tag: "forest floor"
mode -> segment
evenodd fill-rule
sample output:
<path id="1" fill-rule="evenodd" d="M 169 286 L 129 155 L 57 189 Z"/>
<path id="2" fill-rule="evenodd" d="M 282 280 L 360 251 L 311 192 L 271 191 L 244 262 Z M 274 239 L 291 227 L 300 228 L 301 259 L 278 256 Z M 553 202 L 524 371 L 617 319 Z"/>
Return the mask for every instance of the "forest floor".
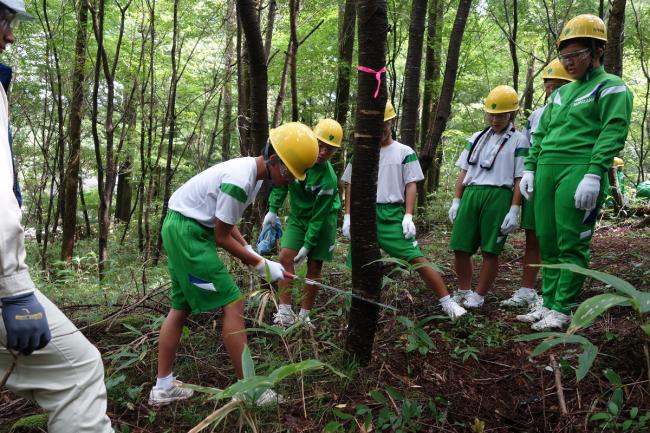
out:
<path id="1" fill-rule="evenodd" d="M 286 398 L 277 408 L 252 411 L 259 432 L 539 432 L 650 431 L 650 389 L 643 350 L 644 337 L 631 308 L 612 308 L 581 333 L 600 348 L 593 367 L 582 381 L 576 382 L 575 370 L 581 350 L 576 346 L 559 346 L 535 358 L 530 355 L 539 341 L 517 343 L 516 337 L 533 332 L 526 325 L 513 320 L 518 311 L 503 309 L 498 305 L 520 284 L 523 234 L 513 236 L 502 256 L 499 276 L 483 307 L 454 324 L 443 316 L 434 297 L 416 276 L 407 272 L 393 273 L 386 281 L 382 301 L 397 308 L 397 312 L 382 310 L 371 364 L 363 369 L 348 361 L 344 347 L 348 302 L 338 295 L 321 290 L 314 316 L 315 330 L 297 327 L 288 332 L 255 322 L 260 307 L 265 309 L 264 320 L 268 325 L 273 307 L 260 301 L 259 294 L 247 301 L 249 343 L 259 375 L 292 361 L 319 359 L 346 376 L 342 377 L 324 368 L 288 378 L 275 388 Z M 159 274 L 160 284 L 143 294 L 133 276 L 116 294 L 96 293 L 94 297 L 57 296 L 54 288 L 50 294 L 103 354 L 106 369 L 110 416 L 118 432 L 186 432 L 223 404 L 197 392 L 191 400 L 158 409 L 147 406 L 147 397 L 156 373 L 156 347 L 159 327 L 169 304 L 163 269 Z M 223 389 L 233 382 L 233 372 L 221 342 L 219 313 L 194 315 L 186 328 L 174 373 L 184 382 Z M 648 290 L 650 276 L 649 229 L 635 229 L 636 219 L 621 222 L 601 221 L 593 241 L 592 267 L 627 280 L 639 289 Z M 440 265 L 450 289 L 455 286 L 450 254 L 447 250 L 448 230 L 447 225 L 418 237 L 426 254 Z M 0 433 L 8 432 L 18 419 L 41 413 L 37 406 L 4 390 L 0 392 Z M 343 260 L 347 245 L 340 243 L 335 262 L 326 265 L 325 283 L 348 290 L 350 277 Z M 233 262 L 228 262 L 247 296 L 259 289 L 257 280 Z M 556 358 L 568 414 L 562 415 L 550 355 Z M 600 282 L 588 278 L 579 300 L 610 290 Z M 238 432 L 240 417 L 235 412 L 216 428 L 205 431 Z M 29 418 L 34 426 L 13 431 L 45 431 L 41 417 Z M 609 368 L 620 377 L 622 385 L 612 384 Z M 641 418 L 649 417 L 643 428 Z M 111 300 L 108 307 L 101 297 Z"/>

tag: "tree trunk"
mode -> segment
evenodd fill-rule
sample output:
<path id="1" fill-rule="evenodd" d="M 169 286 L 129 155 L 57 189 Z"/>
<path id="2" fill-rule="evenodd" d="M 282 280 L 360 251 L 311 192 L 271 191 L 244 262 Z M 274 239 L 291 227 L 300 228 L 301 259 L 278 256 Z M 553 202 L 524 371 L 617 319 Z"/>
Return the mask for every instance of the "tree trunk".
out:
<path id="1" fill-rule="evenodd" d="M 427 9 L 427 0 L 413 0 L 412 4 L 408 47 L 404 78 L 404 93 L 402 101 L 402 117 L 400 125 L 400 139 L 403 144 L 415 149 L 416 145 L 418 114 L 420 99 L 420 74 L 422 58 L 422 52 L 426 13 Z"/>
<path id="2" fill-rule="evenodd" d="M 251 129 L 252 147 L 256 155 L 261 154 L 268 138 L 267 88 L 268 84 L 267 68 L 258 17 L 256 11 L 256 5 L 254 0 L 237 0 L 237 8 L 239 17 L 245 37 L 249 57 L 251 100 Z"/>
<path id="3" fill-rule="evenodd" d="M 448 120 L 451 113 L 451 107 L 456 79 L 457 74 L 460 49 L 465 28 L 472 2 L 472 0 L 460 0 L 457 11 L 455 20 L 451 31 L 444 77 L 442 85 L 440 97 L 438 102 L 431 132 L 428 136 L 420 156 L 420 163 L 425 174 L 430 167 Z"/>
<path id="4" fill-rule="evenodd" d="M 65 180 L 64 200 L 65 208 L 63 215 L 63 232 L 61 260 L 68 261 L 73 257 L 76 229 L 77 200 L 79 179 L 81 137 L 81 129 L 84 107 L 84 87 L 85 79 L 84 70 L 87 41 L 88 5 L 86 1 L 79 1 L 79 5 L 77 29 L 75 47 L 75 62 L 72 79 L 72 99 L 70 105 L 70 120 L 68 134 L 70 140 Z"/>
<path id="5" fill-rule="evenodd" d="M 272 38 L 274 27 L 275 18 L 277 9 L 277 0 L 270 0 L 268 6 L 267 24 L 266 28 L 264 49 L 265 53 L 265 58 L 268 64 L 272 42 Z M 232 4 L 232 0 L 228 0 L 228 5 Z"/>
<path id="6" fill-rule="evenodd" d="M 625 21 L 625 14 L 626 0 L 612 0 L 607 27 L 608 41 L 606 45 L 604 56 L 604 65 L 607 72 L 620 76 L 622 76 L 623 64 L 624 25 Z"/>
<path id="7" fill-rule="evenodd" d="M 116 220 L 126 222 L 130 221 L 132 196 L 131 175 L 132 167 L 130 157 L 127 156 L 121 166 L 118 174 L 116 198 L 115 215 Z"/>
<path id="8" fill-rule="evenodd" d="M 368 299 L 379 299 L 382 278 L 380 265 L 377 261 L 380 257 L 376 234 L 376 225 L 367 223 L 375 219 L 376 196 L 379 153 L 384 109 L 387 98 L 385 76 L 382 76 L 380 92 L 377 98 L 372 97 L 377 85 L 374 74 L 358 72 L 358 98 L 356 116 L 354 151 L 355 156 L 352 169 L 351 214 L 351 224 L 352 284 L 354 293 Z M 378 71 L 386 64 L 387 6 L 385 0 L 357 0 L 359 47 L 359 64 Z M 378 316 L 378 306 L 353 297 L 351 306 L 346 347 L 361 365 L 367 365 L 372 357 L 372 351 Z"/>
<path id="9" fill-rule="evenodd" d="M 420 145 L 423 146 L 429 133 L 430 126 L 437 102 L 437 87 L 440 76 L 440 55 L 442 39 L 442 24 L 444 19 L 443 4 L 443 0 L 430 0 L 428 13 L 427 38 L 425 53 L 425 69 L 423 99 L 420 133 Z"/>
<path id="10" fill-rule="evenodd" d="M 226 47 L 225 59 L 226 63 L 225 80 L 223 90 L 223 124 L 221 158 L 222 162 L 230 159 L 230 150 L 232 119 L 232 68 L 234 53 L 233 38 L 236 32 L 236 19 L 234 7 L 234 0 L 228 0 L 228 19 L 226 25 L 226 32 L 228 39 L 228 43 Z M 272 31 L 272 25 L 267 26 L 267 41 L 270 45 L 268 33 Z M 269 7 L 275 8 L 275 0 L 271 0 Z M 269 21 L 271 18 L 271 13 L 269 10 Z"/>
<path id="11" fill-rule="evenodd" d="M 237 126 L 239 134 L 240 154 L 243 156 L 249 156 L 254 154 L 251 147 L 251 133 L 250 129 L 251 113 L 251 107 L 250 103 L 251 93 L 250 68 L 250 61 L 247 47 L 243 40 L 244 38 L 242 27 L 241 19 L 238 19 L 237 38 L 237 47 L 238 99 L 238 115 Z"/>
<path id="12" fill-rule="evenodd" d="M 523 112 L 526 117 L 528 117 L 532 110 L 532 106 L 534 95 L 534 57 L 531 56 L 527 66 L 526 82 L 524 91 L 523 104 Z"/>
<path id="13" fill-rule="evenodd" d="M 280 80 L 280 86 L 276 101 L 272 123 L 272 127 L 276 127 L 280 125 L 283 113 L 283 106 L 286 95 L 287 80 L 291 78 L 292 90 L 292 105 L 294 102 L 294 90 L 296 86 L 294 82 L 295 76 L 295 57 L 297 53 L 298 42 L 296 29 L 299 10 L 299 0 L 289 0 L 290 24 L 290 36 L 282 73 Z M 294 113 L 293 104 L 292 106 L 292 118 Z M 297 92 L 296 97 L 297 100 Z"/>
<path id="14" fill-rule="evenodd" d="M 518 4 L 517 0 L 512 0 L 512 24 L 508 15 L 507 0 L 504 0 L 504 11 L 506 15 L 506 19 L 510 31 L 509 44 L 509 48 L 513 65 L 513 72 L 512 76 L 513 84 L 513 88 L 518 92 L 519 76 L 519 63 L 517 53 L 517 43 L 518 21 Z"/>

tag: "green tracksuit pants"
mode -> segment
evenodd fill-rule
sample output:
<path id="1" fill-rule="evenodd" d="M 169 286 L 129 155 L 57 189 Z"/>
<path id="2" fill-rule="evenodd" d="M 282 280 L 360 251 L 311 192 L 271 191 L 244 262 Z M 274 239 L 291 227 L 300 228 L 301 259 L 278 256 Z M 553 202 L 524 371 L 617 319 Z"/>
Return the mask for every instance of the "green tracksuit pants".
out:
<path id="1" fill-rule="evenodd" d="M 587 172 L 589 165 L 542 164 L 537 166 L 534 189 L 534 202 L 536 231 L 540 246 L 542 264 L 556 264 L 560 263 L 575 264 L 587 269 L 590 259 L 590 245 L 598 211 L 602 202 L 602 193 L 595 209 L 588 211 L 575 208 L 575 197 L 576 188 Z M 549 269 L 543 268 L 542 272 L 543 282 L 542 295 L 545 307 L 565 314 L 569 314 L 582 287 L 585 277 L 567 270 Z M 601 182 L 601 193 L 603 187 Z"/>

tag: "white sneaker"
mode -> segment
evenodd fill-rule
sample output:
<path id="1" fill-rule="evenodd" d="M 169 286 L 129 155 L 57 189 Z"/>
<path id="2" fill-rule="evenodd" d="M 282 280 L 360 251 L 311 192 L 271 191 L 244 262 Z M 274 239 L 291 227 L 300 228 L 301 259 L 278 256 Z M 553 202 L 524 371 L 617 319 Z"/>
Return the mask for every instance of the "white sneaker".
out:
<path id="1" fill-rule="evenodd" d="M 570 321 L 570 316 L 564 314 L 557 311 L 552 310 L 546 316 L 531 326 L 532 329 L 538 331 L 545 331 L 555 329 L 563 330 Z"/>
<path id="2" fill-rule="evenodd" d="M 459 289 L 455 291 L 454 291 L 452 295 L 452 300 L 459 304 L 464 301 L 465 297 L 472 291 L 470 290 L 463 290 Z"/>
<path id="3" fill-rule="evenodd" d="M 516 307 L 528 305 L 534 305 L 538 298 L 538 297 L 534 290 L 526 288 L 521 288 L 516 290 L 511 297 L 505 300 L 500 303 L 501 306 L 510 307 Z"/>
<path id="4" fill-rule="evenodd" d="M 534 306 L 530 312 L 526 314 L 516 316 L 516 320 L 527 323 L 534 323 L 542 319 L 552 311 L 545 307 L 541 304 L 539 304 Z"/>
<path id="5" fill-rule="evenodd" d="M 291 310 L 287 311 L 280 310 L 274 314 L 273 319 L 273 323 L 283 327 L 287 327 L 291 326 L 296 323 L 296 315 Z"/>
<path id="6" fill-rule="evenodd" d="M 181 388 L 182 382 L 175 380 L 172 383 L 172 387 L 166 390 L 162 388 L 153 387 L 149 396 L 148 404 L 152 406 L 162 406 L 167 405 L 173 402 L 188 399 L 193 395 L 194 391 L 188 388 Z"/>
<path id="7" fill-rule="evenodd" d="M 466 314 L 468 312 L 452 298 L 440 304 L 442 310 L 449 316 L 452 321 L 457 319 Z"/>
<path id="8" fill-rule="evenodd" d="M 284 402 L 284 397 L 271 389 L 267 389 L 258 397 L 254 404 L 260 407 L 275 405 Z M 245 397 L 239 394 L 232 397 L 232 400 L 237 401 L 245 401 Z"/>
<path id="9" fill-rule="evenodd" d="M 316 328 L 311 319 L 308 313 L 305 315 L 300 315 L 298 316 L 298 320 L 301 324 L 307 328 L 311 329 L 315 329 Z"/>
<path id="10" fill-rule="evenodd" d="M 469 291 L 469 293 L 465 295 L 464 301 L 463 302 L 463 306 L 467 308 L 477 308 L 481 307 L 484 303 L 484 296 L 480 295 L 474 291 Z"/>

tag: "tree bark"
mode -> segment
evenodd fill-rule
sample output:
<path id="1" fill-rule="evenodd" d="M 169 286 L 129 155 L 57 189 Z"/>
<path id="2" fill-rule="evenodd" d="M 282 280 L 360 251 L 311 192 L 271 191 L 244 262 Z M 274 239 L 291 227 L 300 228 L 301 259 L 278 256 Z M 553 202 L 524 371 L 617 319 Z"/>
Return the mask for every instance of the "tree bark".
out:
<path id="1" fill-rule="evenodd" d="M 250 71 L 251 106 L 251 129 L 252 147 L 256 155 L 261 154 L 268 138 L 267 88 L 268 84 L 267 67 L 258 18 L 256 11 L 256 5 L 254 0 L 237 0 L 237 8 L 239 17 L 245 37 L 247 49 L 250 59 L 249 67 Z"/>
<path id="2" fill-rule="evenodd" d="M 130 158 L 128 155 L 121 165 L 117 177 L 116 205 L 115 206 L 115 219 L 124 222 L 130 221 L 132 196 L 131 175 L 132 167 Z"/>
<path id="3" fill-rule="evenodd" d="M 373 73 L 358 72 L 358 99 L 356 115 L 354 150 L 355 157 L 352 166 L 351 217 L 351 228 L 352 280 L 353 292 L 367 299 L 379 299 L 382 276 L 380 266 L 377 261 L 380 257 L 376 234 L 376 225 L 367 223 L 375 219 L 376 195 L 380 142 L 383 125 L 383 113 L 387 98 L 385 77 L 383 75 L 378 98 L 373 97 L 377 84 Z M 388 26 L 386 0 L 357 0 L 359 47 L 359 64 L 375 70 L 379 70 L 386 65 L 386 38 Z M 372 357 L 372 351 L 378 316 L 378 306 L 353 297 L 351 306 L 346 347 L 361 365 L 367 365 Z"/>
<path id="4" fill-rule="evenodd" d="M 527 67 L 526 82 L 524 91 L 523 104 L 523 112 L 526 117 L 528 117 L 532 110 L 532 106 L 534 95 L 534 57 L 531 56 L 528 63 Z"/>
<path id="5" fill-rule="evenodd" d="M 472 2 L 472 0 L 460 0 L 457 11 L 455 20 L 451 31 L 444 77 L 439 100 L 436 111 L 431 132 L 428 136 L 420 156 L 420 163 L 425 175 L 430 167 L 448 120 L 451 113 L 451 107 L 458 68 L 458 65 L 461 43 Z"/>
<path id="6" fill-rule="evenodd" d="M 608 41 L 605 48 L 604 59 L 604 65 L 607 72 L 620 76 L 622 75 L 623 65 L 623 55 L 624 33 L 625 14 L 626 0 L 612 0 L 607 27 Z"/>
<path id="7" fill-rule="evenodd" d="M 277 0 L 270 0 L 268 6 L 267 24 L 266 28 L 265 37 L 265 43 L 264 48 L 265 54 L 265 58 L 268 64 L 269 57 L 272 44 L 272 38 L 274 27 L 275 19 L 277 8 Z M 231 0 L 229 0 L 227 5 L 231 5 Z"/>
<path id="8" fill-rule="evenodd" d="M 225 56 L 226 69 L 225 73 L 226 75 L 223 90 L 223 124 L 221 158 L 222 162 L 230 159 L 230 150 L 232 119 L 232 108 L 233 104 L 232 97 L 232 78 L 234 50 L 233 40 L 236 32 L 236 20 L 234 4 L 234 0 L 228 0 L 228 18 L 226 24 L 226 32 L 228 39 Z M 272 32 L 272 25 L 267 26 L 267 42 L 270 43 L 269 32 Z M 269 7 L 275 8 L 275 0 L 271 0 Z M 271 13 L 269 10 L 269 20 L 271 20 Z M 270 44 L 267 49 L 270 49 Z"/>
<path id="9" fill-rule="evenodd" d="M 423 99 L 420 133 L 420 146 L 424 145 L 430 126 L 437 102 L 437 87 L 440 76 L 440 55 L 442 39 L 442 30 L 441 25 L 444 19 L 443 0 L 430 0 L 428 13 L 427 38 L 425 53 L 425 69 Z"/>
<path id="10" fill-rule="evenodd" d="M 298 43 L 296 30 L 299 8 L 299 0 L 289 0 L 289 6 L 290 36 L 285 57 L 285 61 L 280 81 L 280 86 L 276 100 L 272 124 L 274 128 L 280 125 L 282 119 L 284 102 L 286 96 L 287 80 L 291 78 L 292 90 L 292 118 L 293 116 L 294 93 L 295 85 L 294 81 L 295 77 L 295 57 L 297 53 Z"/>
<path id="11" fill-rule="evenodd" d="M 519 63 L 517 53 L 517 44 L 518 22 L 518 4 L 517 0 L 512 0 L 512 23 L 508 15 L 507 0 L 504 0 L 504 11 L 506 16 L 506 20 L 510 31 L 509 44 L 509 48 L 513 65 L 513 71 L 512 75 L 513 87 L 518 92 L 519 76 Z"/>
<path id="12" fill-rule="evenodd" d="M 238 111 L 237 126 L 239 134 L 240 154 L 243 156 L 249 156 L 254 154 L 251 147 L 251 106 L 250 102 L 251 94 L 250 67 L 250 61 L 247 47 L 243 40 L 244 38 L 242 27 L 241 19 L 238 19 L 237 38 L 237 55 Z"/>
<path id="13" fill-rule="evenodd" d="M 84 90 L 85 76 L 84 72 L 87 41 L 88 11 L 88 5 L 86 1 L 80 1 L 77 17 L 77 29 L 75 47 L 75 61 L 72 79 L 72 98 L 70 106 L 70 116 L 68 133 L 69 141 L 68 158 L 65 179 L 64 201 L 65 207 L 63 214 L 63 231 L 61 260 L 68 261 L 72 258 L 75 243 L 77 215 L 77 200 L 79 179 L 81 136 L 81 127 L 84 109 Z"/>
<path id="14" fill-rule="evenodd" d="M 402 117 L 400 125 L 400 139 L 403 144 L 415 149 L 416 145 L 418 114 L 420 99 L 420 76 L 422 57 L 422 52 L 426 13 L 427 7 L 427 0 L 413 0 L 412 3 L 408 47 L 404 77 L 404 93 L 402 101 Z"/>

